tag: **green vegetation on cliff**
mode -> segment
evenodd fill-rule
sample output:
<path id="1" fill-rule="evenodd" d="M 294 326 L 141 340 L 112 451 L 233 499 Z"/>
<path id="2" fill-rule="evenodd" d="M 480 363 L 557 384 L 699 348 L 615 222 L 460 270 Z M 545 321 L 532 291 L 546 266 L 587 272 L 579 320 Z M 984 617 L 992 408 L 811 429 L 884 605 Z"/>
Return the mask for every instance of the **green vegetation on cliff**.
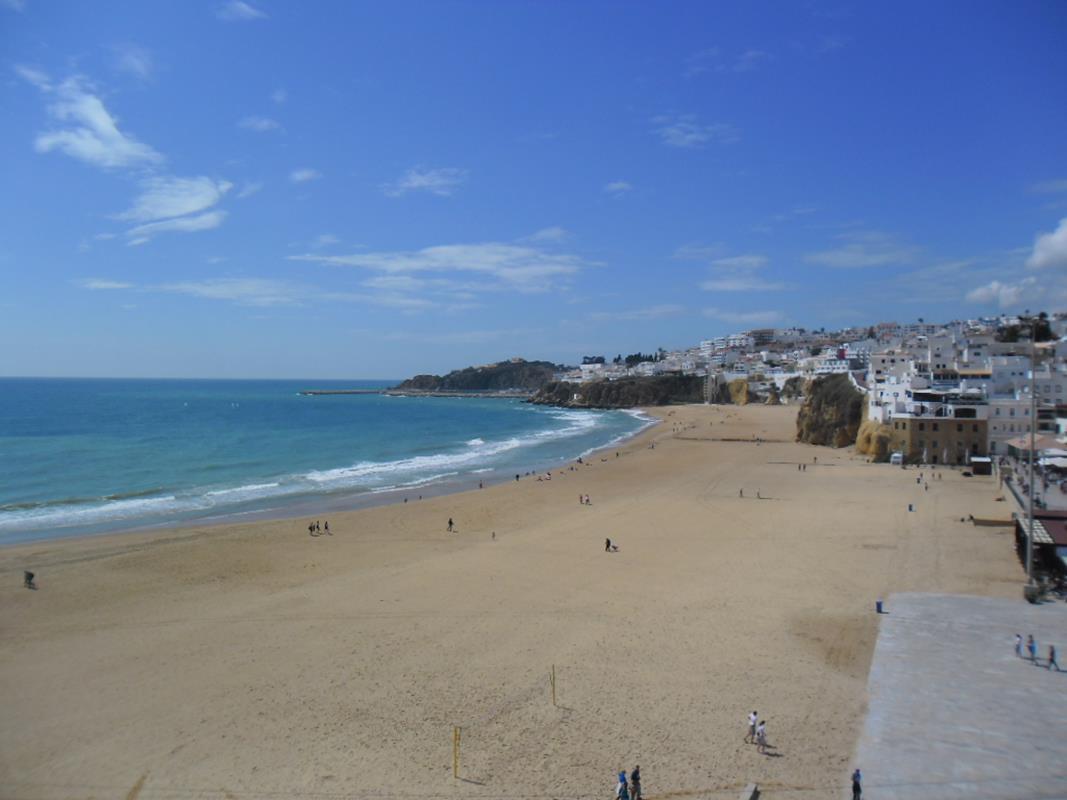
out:
<path id="1" fill-rule="evenodd" d="M 834 374 L 814 379 L 806 388 L 805 399 L 797 415 L 797 441 L 813 444 L 840 447 L 852 445 L 856 439 L 863 415 L 863 394 L 853 386 L 846 374 Z"/>
<path id="2" fill-rule="evenodd" d="M 453 371 L 444 376 L 430 375 L 419 375 L 404 381 L 393 389 L 400 391 L 423 391 L 428 392 L 453 391 L 495 391 L 518 390 L 535 392 L 550 382 L 556 372 L 563 368 L 546 361 L 528 361 L 517 359 L 479 367 L 470 367 Z"/>
<path id="3" fill-rule="evenodd" d="M 580 408 L 623 408 L 665 405 L 677 403 L 703 403 L 704 380 L 703 376 L 677 375 L 672 374 L 648 377 L 630 377 L 612 381 L 601 380 L 584 383 L 554 382 L 547 384 L 531 399 L 530 403 Z"/>

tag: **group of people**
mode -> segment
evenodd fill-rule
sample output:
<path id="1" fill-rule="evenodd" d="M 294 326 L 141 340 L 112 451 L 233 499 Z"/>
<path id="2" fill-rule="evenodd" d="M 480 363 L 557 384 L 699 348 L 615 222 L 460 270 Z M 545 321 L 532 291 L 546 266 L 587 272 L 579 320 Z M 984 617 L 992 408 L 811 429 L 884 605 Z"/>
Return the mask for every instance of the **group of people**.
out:
<path id="1" fill-rule="evenodd" d="M 323 534 L 332 535 L 330 530 L 328 521 L 325 521 L 320 527 L 320 522 L 317 520 L 314 522 L 309 523 L 308 527 L 309 535 L 316 536 Z"/>
<path id="2" fill-rule="evenodd" d="M 1039 660 L 1037 654 L 1038 648 L 1037 643 L 1032 634 L 1028 635 L 1025 645 L 1026 652 L 1026 656 L 1023 655 L 1023 642 L 1021 634 L 1016 634 L 1014 647 L 1016 656 L 1020 658 L 1027 658 L 1032 664 L 1037 665 Z M 1048 670 L 1056 669 L 1056 671 L 1061 671 L 1057 661 L 1057 652 L 1054 644 L 1049 644 L 1048 649 L 1048 656 L 1046 666 Z"/>
<path id="3" fill-rule="evenodd" d="M 766 720 L 760 720 L 757 711 L 753 710 L 748 716 L 748 733 L 744 739 L 745 743 L 756 743 L 758 752 L 765 753 L 767 748 L 766 725 Z"/>
<path id="4" fill-rule="evenodd" d="M 639 765 L 634 767 L 630 774 L 628 780 L 625 770 L 620 770 L 617 777 L 616 796 L 617 800 L 641 800 L 641 782 L 640 769 Z"/>
<path id="5" fill-rule="evenodd" d="M 579 500 L 580 504 L 585 505 L 591 505 L 591 501 L 588 494 L 583 495 L 579 494 Z"/>

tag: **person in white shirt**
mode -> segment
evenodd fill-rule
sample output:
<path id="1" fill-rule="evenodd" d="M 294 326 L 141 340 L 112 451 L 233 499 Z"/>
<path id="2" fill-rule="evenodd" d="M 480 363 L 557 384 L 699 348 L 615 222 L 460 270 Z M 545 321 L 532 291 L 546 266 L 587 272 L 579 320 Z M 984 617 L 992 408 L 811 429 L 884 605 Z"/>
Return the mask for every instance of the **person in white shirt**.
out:
<path id="1" fill-rule="evenodd" d="M 753 743 L 755 742 L 758 714 L 754 709 L 748 716 L 748 733 L 745 738 L 745 743 Z"/>

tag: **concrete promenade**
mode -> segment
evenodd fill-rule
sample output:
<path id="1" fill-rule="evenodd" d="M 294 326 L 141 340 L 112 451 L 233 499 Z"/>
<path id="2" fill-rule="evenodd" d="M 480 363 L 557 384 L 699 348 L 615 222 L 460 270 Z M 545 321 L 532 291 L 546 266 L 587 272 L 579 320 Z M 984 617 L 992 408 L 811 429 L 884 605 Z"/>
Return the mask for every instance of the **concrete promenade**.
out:
<path id="1" fill-rule="evenodd" d="M 1067 651 L 1067 605 L 1061 602 L 1032 607 L 1021 598 L 1017 600 L 934 594 L 898 594 L 890 597 L 883 615 L 869 679 L 870 708 L 855 760 L 864 775 L 864 800 L 955 800 L 1018 800 L 1034 798 L 1067 798 L 1067 672 L 1048 671 L 1044 666 L 1050 642 L 1061 652 Z M 1025 636 L 1033 633 L 1039 645 L 1039 667 L 1014 655 L 1014 634 Z"/>

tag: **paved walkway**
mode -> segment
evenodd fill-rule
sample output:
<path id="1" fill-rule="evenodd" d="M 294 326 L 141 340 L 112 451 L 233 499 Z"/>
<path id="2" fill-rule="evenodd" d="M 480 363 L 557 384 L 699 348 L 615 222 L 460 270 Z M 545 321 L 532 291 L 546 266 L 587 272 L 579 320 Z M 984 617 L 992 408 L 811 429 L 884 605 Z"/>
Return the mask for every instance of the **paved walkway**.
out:
<path id="1" fill-rule="evenodd" d="M 864 800 L 956 800 L 1018 800 L 1034 798 L 1067 798 L 1067 674 L 1044 669 L 1049 642 L 1067 654 L 1067 605 L 1060 603 L 1032 606 L 1021 598 L 1017 600 L 930 594 L 900 594 L 890 597 L 883 616 L 869 680 L 870 706 L 856 761 L 864 773 Z M 1014 656 L 1014 634 L 1035 635 L 1041 658 L 1039 667 Z"/>

